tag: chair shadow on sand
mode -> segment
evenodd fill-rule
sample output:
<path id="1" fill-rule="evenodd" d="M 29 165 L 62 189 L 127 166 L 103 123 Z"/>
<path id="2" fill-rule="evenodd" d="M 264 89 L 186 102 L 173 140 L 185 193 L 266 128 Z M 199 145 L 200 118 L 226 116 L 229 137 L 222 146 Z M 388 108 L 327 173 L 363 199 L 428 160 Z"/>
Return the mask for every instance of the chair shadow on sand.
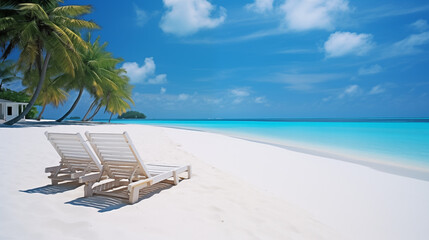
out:
<path id="1" fill-rule="evenodd" d="M 102 213 L 118 209 L 128 205 L 128 199 L 124 199 L 115 197 L 95 195 L 91 197 L 83 197 L 64 203 L 73 205 L 78 206 L 90 207 L 98 209 L 98 212 Z M 168 183 L 164 183 L 160 182 L 149 187 L 142 189 L 139 193 L 139 198 L 138 202 L 151 197 L 159 193 L 164 190 L 171 188 L 173 185 Z M 126 187 L 115 191 L 119 193 L 126 191 Z"/>
<path id="2" fill-rule="evenodd" d="M 20 192 L 31 193 L 29 194 L 35 193 L 39 193 L 47 195 L 62 193 L 64 192 L 73 190 L 81 186 L 82 184 L 71 182 L 67 182 L 65 183 L 64 183 L 56 185 L 48 185 L 31 189 L 25 190 L 19 190 Z"/>

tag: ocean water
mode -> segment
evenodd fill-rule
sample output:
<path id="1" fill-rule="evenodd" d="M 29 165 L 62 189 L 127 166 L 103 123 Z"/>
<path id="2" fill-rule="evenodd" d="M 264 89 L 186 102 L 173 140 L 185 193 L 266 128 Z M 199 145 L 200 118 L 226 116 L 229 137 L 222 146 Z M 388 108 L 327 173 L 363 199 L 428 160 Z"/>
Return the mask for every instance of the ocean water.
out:
<path id="1" fill-rule="evenodd" d="M 220 133 L 242 138 L 288 147 L 310 150 L 314 150 L 365 160 L 424 169 L 429 171 L 429 119 L 348 119 L 344 120 L 334 119 L 297 119 L 295 120 L 113 120 L 112 123 L 139 124 L 155 125 L 160 126 L 182 128 Z"/>

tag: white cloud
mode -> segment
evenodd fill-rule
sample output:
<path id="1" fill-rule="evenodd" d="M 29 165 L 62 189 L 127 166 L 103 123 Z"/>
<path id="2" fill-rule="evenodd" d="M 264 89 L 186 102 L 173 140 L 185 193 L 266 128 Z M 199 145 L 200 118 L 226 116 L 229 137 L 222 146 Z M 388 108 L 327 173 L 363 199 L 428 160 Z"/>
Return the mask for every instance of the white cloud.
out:
<path id="1" fill-rule="evenodd" d="M 429 27 L 429 26 L 426 20 L 422 19 L 420 19 L 415 22 L 411 24 L 411 28 L 412 27 L 419 31 L 424 31 L 428 29 Z"/>
<path id="2" fill-rule="evenodd" d="M 147 21 L 149 17 L 148 17 L 147 13 L 143 10 L 136 6 L 134 6 L 134 8 L 136 16 L 136 24 L 139 26 L 143 26 Z"/>
<path id="3" fill-rule="evenodd" d="M 121 66 L 126 70 L 126 74 L 130 79 L 130 83 L 137 84 L 141 83 L 142 84 L 162 84 L 167 82 L 167 75 L 165 74 L 155 75 L 156 66 L 152 56 L 149 58 L 145 58 L 144 64 L 141 66 L 136 62 L 126 62 Z"/>
<path id="4" fill-rule="evenodd" d="M 339 57 L 347 55 L 356 55 L 360 56 L 366 54 L 374 45 L 372 41 L 372 35 L 368 34 L 360 34 L 348 32 L 336 32 L 331 34 L 328 40 L 324 44 L 324 48 L 327 57 Z"/>
<path id="5" fill-rule="evenodd" d="M 371 66 L 364 68 L 366 67 L 362 67 L 358 70 L 358 74 L 361 75 L 369 75 L 376 74 L 382 71 L 382 67 L 380 65 L 376 64 Z"/>
<path id="6" fill-rule="evenodd" d="M 250 94 L 249 88 L 245 87 L 241 87 L 243 88 L 237 88 L 229 90 L 229 94 L 233 96 L 231 97 L 235 97 L 234 98 L 232 102 L 233 104 L 237 104 L 241 103 L 244 99 L 248 97 Z"/>
<path id="7" fill-rule="evenodd" d="M 221 103 L 222 103 L 223 99 L 221 98 L 214 98 L 210 97 L 206 97 L 202 99 L 205 101 L 203 102 L 206 102 L 208 104 L 212 104 L 217 105 Z"/>
<path id="8" fill-rule="evenodd" d="M 410 35 L 410 36 L 404 39 L 393 44 L 393 46 L 391 50 L 390 48 L 388 55 L 401 55 L 412 54 L 420 52 L 420 49 L 416 48 L 419 46 L 424 45 L 429 43 L 429 32 L 422 32 L 424 33 Z"/>
<path id="9" fill-rule="evenodd" d="M 254 100 L 254 102 L 259 104 L 264 103 L 266 102 L 266 98 L 263 96 L 259 96 L 261 97 L 256 97 Z"/>
<path id="10" fill-rule="evenodd" d="M 162 0 L 167 10 L 161 19 L 160 26 L 163 32 L 175 34 L 181 36 L 189 35 L 195 33 L 201 29 L 215 28 L 224 22 L 226 17 L 226 11 L 223 7 L 219 7 L 218 17 L 212 17 L 212 13 L 216 11 L 216 7 L 206 0 Z"/>
<path id="11" fill-rule="evenodd" d="M 272 10 L 273 8 L 273 0 L 255 0 L 253 3 L 245 5 L 245 8 L 251 11 L 253 11 L 259 13 L 264 13 Z"/>
<path id="12" fill-rule="evenodd" d="M 381 85 L 377 85 L 375 86 L 371 89 L 369 93 L 370 95 L 379 94 L 385 92 L 385 89 L 380 86 Z"/>
<path id="13" fill-rule="evenodd" d="M 280 6 L 281 10 L 285 13 L 285 19 L 284 17 L 286 27 L 291 30 L 302 31 L 314 29 L 319 29 L 332 30 L 335 26 L 334 22 L 338 14 L 349 11 L 348 1 L 344 0 L 286 0 L 284 4 Z"/>
<path id="14" fill-rule="evenodd" d="M 167 75 L 165 74 L 158 74 L 160 75 L 156 75 L 154 78 L 150 78 L 147 82 L 149 84 L 163 84 L 167 82 Z"/>
<path id="15" fill-rule="evenodd" d="M 230 93 L 233 95 L 237 97 L 245 97 L 250 95 L 250 93 L 248 89 L 246 88 L 238 88 L 230 90 Z"/>
<path id="16" fill-rule="evenodd" d="M 178 96 L 178 100 L 183 101 L 187 100 L 190 96 L 187 94 L 179 94 Z"/>
<path id="17" fill-rule="evenodd" d="M 243 98 L 237 98 L 232 101 L 233 104 L 238 104 L 242 102 L 243 100 Z"/>
<path id="18" fill-rule="evenodd" d="M 350 85 L 352 86 L 348 86 L 339 96 L 339 98 L 342 98 L 346 96 L 352 96 L 357 94 L 359 90 L 359 86 L 357 85 Z"/>
<path id="19" fill-rule="evenodd" d="M 161 87 L 160 92 L 160 94 L 165 94 L 167 90 L 165 89 L 167 88 Z"/>
<path id="20" fill-rule="evenodd" d="M 323 97 L 322 101 L 327 102 L 331 100 L 332 98 L 332 96 L 329 96 L 324 98 Z"/>
<path id="21" fill-rule="evenodd" d="M 286 88 L 294 90 L 302 91 L 306 91 L 313 90 L 317 84 L 333 80 L 344 78 L 344 75 L 340 74 L 328 74 L 322 73 L 324 74 L 277 74 L 277 76 L 272 79 L 267 81 L 274 82 L 283 83 L 288 84 Z"/>
<path id="22" fill-rule="evenodd" d="M 415 14 L 415 13 L 424 12 L 429 10 L 429 5 L 423 5 L 415 7 L 415 6 L 408 8 L 403 6 L 399 7 L 397 5 L 393 4 L 389 4 L 369 9 L 363 12 L 361 12 L 365 15 L 364 19 L 370 19 L 368 20 L 375 19 L 389 17 L 401 16 Z"/>

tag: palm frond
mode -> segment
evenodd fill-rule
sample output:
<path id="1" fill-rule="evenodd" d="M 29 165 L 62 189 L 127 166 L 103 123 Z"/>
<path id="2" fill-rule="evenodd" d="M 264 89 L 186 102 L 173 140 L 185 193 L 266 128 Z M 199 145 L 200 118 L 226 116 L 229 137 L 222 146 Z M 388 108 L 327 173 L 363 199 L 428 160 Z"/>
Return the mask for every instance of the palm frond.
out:
<path id="1" fill-rule="evenodd" d="M 100 26 L 99 26 L 91 20 L 89 21 L 78 19 L 69 18 L 64 16 L 52 16 L 51 19 L 56 23 L 64 26 L 69 28 L 76 29 L 100 29 Z"/>
<path id="2" fill-rule="evenodd" d="M 48 15 L 40 5 L 35 3 L 23 3 L 19 4 L 19 10 L 24 12 L 24 13 L 29 15 L 33 18 L 36 17 L 37 19 L 41 19 L 45 20 L 49 19 L 49 17 Z"/>
<path id="3" fill-rule="evenodd" d="M 71 17 L 75 17 L 90 13 L 91 13 L 92 9 L 92 6 L 88 5 L 68 5 L 66 6 L 62 6 L 54 8 L 52 11 L 53 14 L 58 15 Z"/>
<path id="4" fill-rule="evenodd" d="M 16 20 L 12 17 L 2 17 L 4 18 L 0 18 L 0 31 L 7 30 L 5 29 L 9 28 L 15 24 L 16 24 Z"/>

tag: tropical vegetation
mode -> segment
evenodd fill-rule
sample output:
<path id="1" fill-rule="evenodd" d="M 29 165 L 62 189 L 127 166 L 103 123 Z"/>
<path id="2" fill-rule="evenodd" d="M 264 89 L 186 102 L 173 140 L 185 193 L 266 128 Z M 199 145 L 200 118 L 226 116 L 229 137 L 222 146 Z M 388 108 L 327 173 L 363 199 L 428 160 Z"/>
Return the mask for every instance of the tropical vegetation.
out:
<path id="1" fill-rule="evenodd" d="M 51 104 L 57 107 L 66 101 L 70 91 L 78 91 L 78 95 L 71 107 L 58 121 L 63 121 L 75 108 L 85 91 L 94 99 L 82 120 L 92 120 L 97 113 L 104 107 L 104 111 L 112 114 L 123 114 L 133 103 L 131 96 L 132 87 L 124 69 L 118 68 L 118 64 L 124 60 L 120 58 L 114 58 L 112 54 L 106 50 L 107 43 L 100 44 L 100 37 L 91 43 L 90 30 L 99 29 L 98 25 L 92 21 L 83 20 L 82 16 L 91 12 L 93 7 L 86 5 L 64 5 L 62 0 L 1 0 L 0 5 L 0 47 L 1 53 L 0 60 L 1 64 L 0 71 L 2 77 L 0 85 L 18 79 L 22 79 L 22 85 L 26 87 L 25 92 L 31 95 L 27 106 L 19 116 L 5 123 L 11 125 L 17 122 L 31 110 L 35 104 L 41 105 L 42 109 L 38 119 L 40 119 L 47 105 Z M 16 63 L 5 59 L 9 59 L 14 48 L 20 53 Z M 82 34 L 87 36 L 84 41 Z"/>
<path id="2" fill-rule="evenodd" d="M 15 80 L 19 79 L 15 70 L 15 66 L 13 61 L 9 60 L 5 61 L 0 62 L 0 90 L 1 92 L 3 88 L 3 84 L 11 82 Z"/>

